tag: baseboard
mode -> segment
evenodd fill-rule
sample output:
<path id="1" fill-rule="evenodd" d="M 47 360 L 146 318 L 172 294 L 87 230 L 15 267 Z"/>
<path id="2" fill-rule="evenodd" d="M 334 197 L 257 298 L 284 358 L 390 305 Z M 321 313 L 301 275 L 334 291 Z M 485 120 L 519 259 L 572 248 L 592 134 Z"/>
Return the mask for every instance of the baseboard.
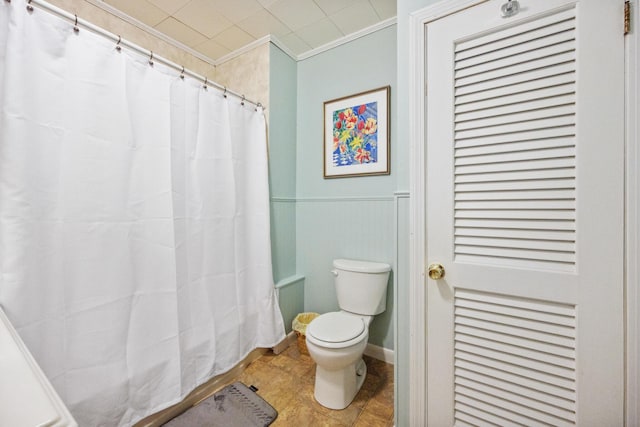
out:
<path id="1" fill-rule="evenodd" d="M 296 333 L 293 331 L 288 334 L 285 337 L 281 342 L 275 345 L 272 349 L 273 353 L 277 355 L 281 353 L 293 343 L 297 341 L 297 337 Z"/>
<path id="2" fill-rule="evenodd" d="M 385 362 L 386 363 L 394 364 L 395 358 L 394 350 L 389 349 L 368 343 L 365 349 L 364 354 L 371 357 Z M 297 341 L 297 335 L 293 330 L 279 343 L 274 346 L 272 350 L 276 355 L 282 352 L 292 344 Z"/>
<path id="3" fill-rule="evenodd" d="M 378 346 L 368 343 L 365 349 L 364 354 L 373 358 L 383 361 L 387 363 L 394 364 L 395 359 L 394 350 L 389 349 Z"/>
<path id="4" fill-rule="evenodd" d="M 154 414 L 150 415 L 136 423 L 133 427 L 159 427 L 212 395 L 224 386 L 234 381 L 246 368 L 250 363 L 264 355 L 269 350 L 264 348 L 258 348 L 251 352 L 233 368 L 227 372 L 214 377 L 205 383 L 198 387 L 180 402 Z"/>

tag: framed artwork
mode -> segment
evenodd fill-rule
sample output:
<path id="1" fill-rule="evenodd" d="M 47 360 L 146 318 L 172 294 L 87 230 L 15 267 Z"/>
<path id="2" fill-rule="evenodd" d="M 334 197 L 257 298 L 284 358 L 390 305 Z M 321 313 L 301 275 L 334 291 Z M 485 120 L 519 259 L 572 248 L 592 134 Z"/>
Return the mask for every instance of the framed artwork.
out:
<path id="1" fill-rule="evenodd" d="M 390 174 L 390 151 L 389 122 L 390 86 L 380 88 L 346 97 L 324 102 L 324 178 L 335 178 Z"/>

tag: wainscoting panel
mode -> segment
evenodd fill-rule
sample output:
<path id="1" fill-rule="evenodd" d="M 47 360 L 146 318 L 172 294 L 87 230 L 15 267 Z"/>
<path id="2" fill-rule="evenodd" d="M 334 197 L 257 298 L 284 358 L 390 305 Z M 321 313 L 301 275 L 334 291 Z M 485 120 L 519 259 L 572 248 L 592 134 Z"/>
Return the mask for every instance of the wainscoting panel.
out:
<path id="1" fill-rule="evenodd" d="M 298 269 L 305 277 L 305 310 L 320 312 L 336 311 L 338 308 L 332 273 L 332 259 L 343 258 L 384 262 L 391 264 L 393 269 L 387 295 L 387 310 L 375 318 L 370 328 L 370 343 L 389 349 L 394 349 L 393 325 L 396 246 L 395 203 L 393 195 L 388 197 L 363 197 L 297 198 L 297 247 Z"/>

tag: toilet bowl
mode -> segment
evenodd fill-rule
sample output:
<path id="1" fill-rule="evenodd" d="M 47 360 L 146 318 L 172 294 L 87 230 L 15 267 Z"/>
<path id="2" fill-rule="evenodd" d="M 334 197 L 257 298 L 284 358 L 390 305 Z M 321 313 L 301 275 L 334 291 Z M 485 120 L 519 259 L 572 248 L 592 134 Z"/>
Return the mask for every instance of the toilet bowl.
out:
<path id="1" fill-rule="evenodd" d="M 306 329 L 306 343 L 310 355 L 317 365 L 314 395 L 317 401 L 324 406 L 333 409 L 343 409 L 349 405 L 361 387 L 366 375 L 366 366 L 362 358 L 368 339 L 368 326 L 363 318 L 344 312 L 330 312 L 317 317 Z"/>
<path id="2" fill-rule="evenodd" d="M 348 260 L 334 260 L 334 273 L 338 301 L 341 311 L 322 314 L 309 323 L 306 330 L 306 343 L 310 355 L 317 365 L 315 382 L 314 397 L 322 405 L 331 409 L 344 409 L 352 402 L 365 380 L 367 369 L 362 357 L 368 341 L 369 327 L 374 315 L 383 312 L 386 307 L 386 289 L 390 268 L 388 264 Z"/>

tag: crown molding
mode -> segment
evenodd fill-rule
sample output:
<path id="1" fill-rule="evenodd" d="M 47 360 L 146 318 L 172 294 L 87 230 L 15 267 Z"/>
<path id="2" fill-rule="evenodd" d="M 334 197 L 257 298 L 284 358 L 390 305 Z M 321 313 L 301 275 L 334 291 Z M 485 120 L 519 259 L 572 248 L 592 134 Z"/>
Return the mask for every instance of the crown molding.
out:
<path id="1" fill-rule="evenodd" d="M 250 51 L 267 43 L 271 42 L 271 36 L 267 35 L 256 40 L 233 51 L 228 54 L 221 57 L 214 61 L 216 66 L 223 64 Z"/>
<path id="2" fill-rule="evenodd" d="M 217 65 L 217 61 L 174 39 L 146 24 L 126 14 L 101 0 L 84 0 L 96 7 L 116 17 L 157 38 L 170 45 L 182 50 L 199 59 L 215 67 Z"/>
<path id="3" fill-rule="evenodd" d="M 383 29 L 397 24 L 397 17 L 393 17 L 379 22 L 373 25 L 362 29 L 354 33 L 352 33 L 334 41 L 300 54 L 293 58 L 297 61 L 301 61 L 309 58 L 360 38 Z"/>
<path id="4" fill-rule="evenodd" d="M 233 59 L 266 43 L 271 43 L 277 47 L 294 60 L 298 62 L 312 57 L 380 30 L 397 24 L 397 19 L 395 16 L 387 19 L 331 42 L 308 51 L 296 54 L 274 35 L 267 35 L 248 44 L 222 57 L 215 60 L 188 46 L 172 38 L 150 26 L 130 16 L 101 0 L 84 0 L 92 5 L 108 13 L 161 40 L 166 43 L 184 51 L 197 58 L 215 67 Z"/>
<path id="5" fill-rule="evenodd" d="M 292 59 L 296 61 L 298 60 L 296 54 L 289 48 L 279 39 L 274 35 L 270 35 L 269 38 L 270 38 L 270 42 L 280 49 L 282 51 Z"/>

